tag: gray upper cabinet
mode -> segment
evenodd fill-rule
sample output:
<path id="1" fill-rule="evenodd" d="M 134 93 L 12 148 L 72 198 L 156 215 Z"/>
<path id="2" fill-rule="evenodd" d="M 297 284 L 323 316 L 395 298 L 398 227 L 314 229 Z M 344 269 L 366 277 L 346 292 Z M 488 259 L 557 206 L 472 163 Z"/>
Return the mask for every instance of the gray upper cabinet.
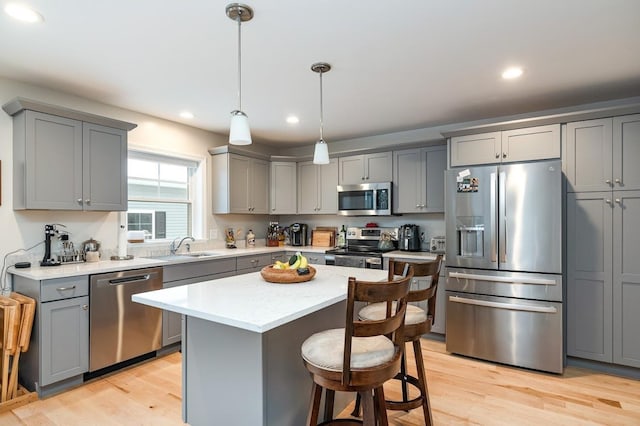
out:
<path id="1" fill-rule="evenodd" d="M 452 137 L 450 141 L 451 167 L 480 164 L 517 162 L 556 158 L 560 158 L 561 154 L 560 133 L 560 124 L 555 124 L 512 130 Z"/>
<path id="2" fill-rule="evenodd" d="M 269 163 L 265 160 L 230 153 L 212 155 L 213 170 L 212 175 L 212 190 L 213 214 L 241 213 L 250 214 L 268 214 L 269 180 Z"/>
<path id="3" fill-rule="evenodd" d="M 271 168 L 270 203 L 271 214 L 297 214 L 297 164 L 294 162 L 271 162 L 270 166 Z"/>
<path id="4" fill-rule="evenodd" d="M 338 159 L 331 159 L 329 164 L 325 165 L 316 165 L 311 162 L 304 162 L 298 163 L 298 214 L 337 214 Z"/>
<path id="5" fill-rule="evenodd" d="M 136 128 L 134 124 L 21 98 L 16 98 L 3 105 L 3 109 L 13 117 L 13 161 L 14 209 L 80 210 L 127 211 L 127 131 Z"/>
<path id="6" fill-rule="evenodd" d="M 637 166 L 637 162 L 640 157 L 640 115 L 630 115 L 626 116 L 567 123 L 567 134 L 566 174 L 569 184 L 568 191 L 574 192 L 620 190 L 640 190 L 640 170 Z"/>
<path id="7" fill-rule="evenodd" d="M 381 152 L 379 153 L 357 155 L 339 158 L 339 184 L 344 185 L 365 183 L 390 182 L 392 179 L 392 152 Z"/>
<path id="8" fill-rule="evenodd" d="M 446 168 L 446 146 L 436 146 L 432 147 L 393 151 L 393 213 L 427 213 L 444 211 L 444 172 Z"/>
<path id="9" fill-rule="evenodd" d="M 14 117 L 14 209 L 86 210 L 123 211 L 127 209 L 127 134 L 125 130 L 117 129 L 43 113 L 26 110 Z"/>

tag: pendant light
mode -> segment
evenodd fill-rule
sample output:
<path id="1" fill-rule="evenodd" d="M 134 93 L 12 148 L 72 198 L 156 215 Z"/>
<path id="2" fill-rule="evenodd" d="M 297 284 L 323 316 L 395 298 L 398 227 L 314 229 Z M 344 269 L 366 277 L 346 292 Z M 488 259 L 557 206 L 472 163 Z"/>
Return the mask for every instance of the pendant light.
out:
<path id="1" fill-rule="evenodd" d="M 253 19 L 253 11 L 249 6 L 238 3 L 231 3 L 226 6 L 226 13 L 228 17 L 238 23 L 238 109 L 231 112 L 231 117 L 229 137 L 229 143 L 233 145 L 250 145 L 252 142 L 247 114 L 242 111 L 241 94 L 242 90 L 241 75 L 241 23 Z"/>
<path id="2" fill-rule="evenodd" d="M 323 73 L 328 72 L 332 67 L 327 63 L 320 62 L 318 63 L 314 63 L 311 67 L 312 71 L 319 73 L 320 77 L 320 139 L 315 143 L 313 162 L 315 164 L 329 164 L 329 160 L 328 147 L 323 138 L 323 100 L 322 77 Z"/>

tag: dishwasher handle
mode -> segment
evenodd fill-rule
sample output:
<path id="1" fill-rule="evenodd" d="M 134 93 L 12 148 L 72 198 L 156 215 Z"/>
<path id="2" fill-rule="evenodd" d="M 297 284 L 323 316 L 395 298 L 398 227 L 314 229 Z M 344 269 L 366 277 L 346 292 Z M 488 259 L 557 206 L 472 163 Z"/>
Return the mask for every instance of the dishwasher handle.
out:
<path id="1" fill-rule="evenodd" d="M 109 280 L 109 284 L 112 285 L 118 285 L 131 283 L 135 282 L 148 281 L 150 278 L 150 274 L 145 274 L 143 275 L 139 275 L 119 278 L 111 279 Z"/>

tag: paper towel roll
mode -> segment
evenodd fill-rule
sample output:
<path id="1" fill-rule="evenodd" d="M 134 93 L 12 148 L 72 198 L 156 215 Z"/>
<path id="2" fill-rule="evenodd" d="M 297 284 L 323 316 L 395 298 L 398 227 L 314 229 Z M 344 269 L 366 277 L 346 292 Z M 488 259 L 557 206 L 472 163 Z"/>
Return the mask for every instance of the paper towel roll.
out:
<path id="1" fill-rule="evenodd" d="M 126 224 L 127 219 L 126 212 L 120 213 L 118 237 L 118 256 L 123 257 L 127 256 L 127 222 Z"/>

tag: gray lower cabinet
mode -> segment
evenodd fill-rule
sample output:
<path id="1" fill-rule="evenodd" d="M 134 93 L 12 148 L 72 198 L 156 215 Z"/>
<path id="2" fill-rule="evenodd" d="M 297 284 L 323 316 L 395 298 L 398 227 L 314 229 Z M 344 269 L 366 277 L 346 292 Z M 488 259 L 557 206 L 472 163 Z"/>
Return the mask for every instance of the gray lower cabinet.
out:
<path id="1" fill-rule="evenodd" d="M 275 262 L 272 259 L 273 254 L 269 253 L 267 254 L 259 254 L 255 255 L 243 256 L 237 258 L 237 275 L 241 274 L 259 271 L 264 267 L 270 265 Z"/>
<path id="2" fill-rule="evenodd" d="M 114 211 L 127 211 L 127 131 L 120 129 L 30 110 L 23 110 L 14 116 L 14 209 L 81 210 Z"/>
<path id="3" fill-rule="evenodd" d="M 28 389 L 37 391 L 42 398 L 83 382 L 83 374 L 89 370 L 89 317 L 88 276 L 83 276 L 60 278 L 40 281 L 14 276 L 14 291 L 36 299 L 36 312 L 29 350 L 20 357 L 20 380 Z"/>
<path id="4" fill-rule="evenodd" d="M 569 193 L 567 197 L 567 355 L 640 368 L 640 342 L 637 331 L 640 326 L 640 264 L 640 191 L 609 191 L 588 193 Z"/>
<path id="5" fill-rule="evenodd" d="M 236 275 L 236 258 L 226 258 L 194 262 L 165 266 L 163 269 L 163 288 L 169 288 L 226 277 Z M 182 315 L 174 312 L 164 311 L 162 320 L 163 326 L 162 345 L 165 346 L 180 342 L 182 337 Z"/>
<path id="6" fill-rule="evenodd" d="M 325 265 L 325 258 L 324 253 L 311 252 L 307 252 L 301 251 L 301 254 L 307 258 L 309 264 L 316 264 Z M 297 251 L 288 250 L 286 253 L 286 259 L 288 260 L 292 255 L 296 254 Z"/>

